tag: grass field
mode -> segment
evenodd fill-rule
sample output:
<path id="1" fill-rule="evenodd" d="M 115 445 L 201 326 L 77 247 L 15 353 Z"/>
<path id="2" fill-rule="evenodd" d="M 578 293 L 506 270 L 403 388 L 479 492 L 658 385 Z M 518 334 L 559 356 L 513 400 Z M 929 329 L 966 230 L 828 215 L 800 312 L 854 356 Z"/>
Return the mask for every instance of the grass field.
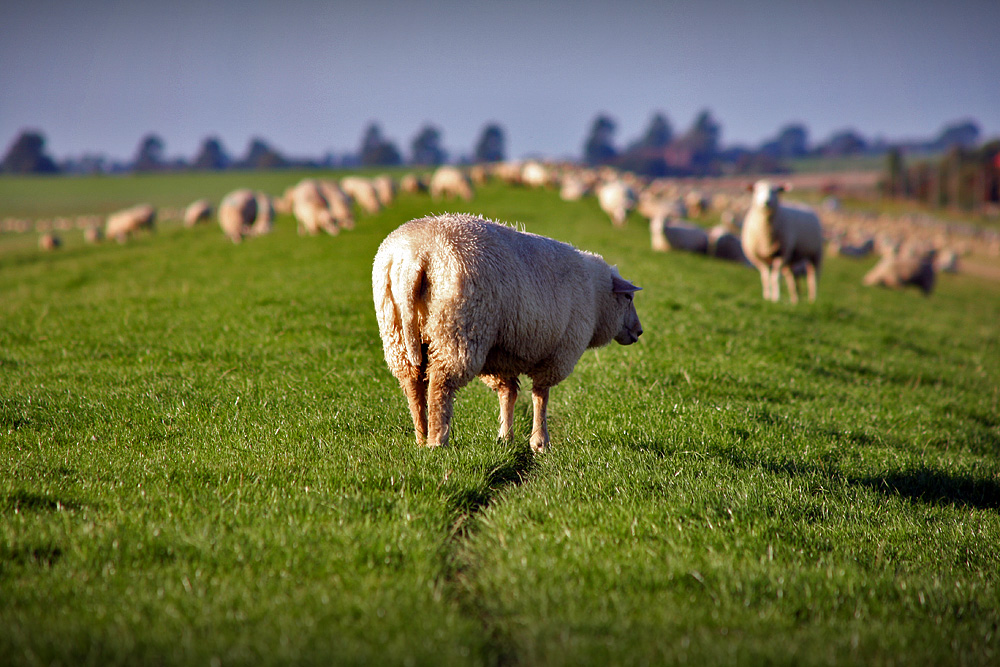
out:
<path id="1" fill-rule="evenodd" d="M 689 254 L 652 254 L 641 219 L 615 231 L 592 200 L 563 204 L 554 193 L 489 186 L 470 205 L 410 196 L 338 237 L 299 238 L 290 219 L 279 217 L 274 234 L 233 246 L 214 225 L 187 231 L 173 224 L 126 244 L 84 245 L 79 232 L 67 232 L 64 249 L 43 255 L 33 235 L 0 236 L 0 663 L 7 665 L 165 665 L 372 664 L 436 665 L 773 664 L 998 664 L 1000 654 L 1000 285 L 963 275 L 943 276 L 933 297 L 860 287 L 868 263 L 835 258 L 824 269 L 817 304 L 765 304 L 755 272 Z M 551 391 L 551 452 L 535 458 L 529 452 L 530 400 L 518 400 L 513 446 L 496 443 L 497 399 L 478 381 L 458 393 L 450 448 L 433 452 L 415 447 L 404 396 L 384 365 L 371 299 L 370 266 L 380 239 L 407 219 L 445 210 L 473 210 L 600 253 L 643 289 L 635 299 L 645 332 L 638 345 L 587 351 L 571 377 Z M 143 200 L 173 207 L 244 184 L 279 192 L 294 174 L 122 178 L 0 180 L 0 216 L 90 213 Z"/>

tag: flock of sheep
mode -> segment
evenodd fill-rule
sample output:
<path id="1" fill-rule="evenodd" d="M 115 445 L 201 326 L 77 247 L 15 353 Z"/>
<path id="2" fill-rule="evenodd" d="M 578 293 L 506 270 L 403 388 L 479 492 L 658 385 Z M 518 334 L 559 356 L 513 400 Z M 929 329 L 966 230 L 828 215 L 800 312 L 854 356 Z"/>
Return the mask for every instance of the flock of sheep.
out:
<path id="1" fill-rule="evenodd" d="M 648 180 L 609 168 L 590 169 L 568 164 L 552 164 L 531 160 L 469 167 L 442 166 L 429 175 L 408 174 L 396 179 L 386 175 L 369 178 L 349 175 L 338 180 L 307 177 L 278 196 L 242 188 L 226 195 L 215 209 L 209 200 L 198 200 L 182 211 L 160 210 L 160 219 L 181 219 L 189 227 L 216 217 L 223 233 L 233 241 L 270 232 L 276 213 L 293 215 L 300 234 L 336 233 L 353 228 L 357 214 L 373 214 L 392 204 L 398 192 L 428 192 L 433 198 L 456 197 L 471 201 L 478 186 L 495 179 L 516 186 L 556 189 L 565 202 L 593 196 L 615 226 L 624 226 L 632 212 L 648 220 L 653 251 L 687 251 L 745 264 L 760 271 L 764 298 L 778 301 L 783 275 L 792 301 L 798 301 L 797 278 L 806 278 L 809 298 L 814 301 L 824 253 L 859 258 L 879 255 L 879 261 L 864 278 L 864 284 L 897 287 L 912 285 L 930 294 L 940 271 L 957 271 L 959 258 L 974 251 L 1000 255 L 1000 235 L 926 218 L 899 216 L 894 218 L 843 212 L 829 200 L 815 210 L 780 200 L 781 186 L 765 182 L 749 187 L 720 179 L 694 182 L 671 179 Z M 82 229 L 89 243 L 112 237 L 122 243 L 135 233 L 155 226 L 157 211 L 146 203 L 114 213 L 103 220 L 96 216 L 33 221 L 8 218 L 0 222 L 0 232 L 38 230 L 40 249 L 51 250 L 60 246 L 59 230 Z"/>

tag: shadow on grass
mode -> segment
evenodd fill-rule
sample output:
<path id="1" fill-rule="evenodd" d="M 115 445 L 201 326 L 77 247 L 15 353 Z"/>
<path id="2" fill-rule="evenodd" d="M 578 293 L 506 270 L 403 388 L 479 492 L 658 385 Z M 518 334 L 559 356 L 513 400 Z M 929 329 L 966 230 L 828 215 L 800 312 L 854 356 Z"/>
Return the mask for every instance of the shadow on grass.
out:
<path id="1" fill-rule="evenodd" d="M 11 511 L 15 513 L 24 512 L 52 512 L 64 510 L 74 510 L 81 509 L 82 505 L 74 501 L 56 498 L 46 495 L 19 490 L 13 493 L 5 495 L 0 503 L 0 511 Z"/>

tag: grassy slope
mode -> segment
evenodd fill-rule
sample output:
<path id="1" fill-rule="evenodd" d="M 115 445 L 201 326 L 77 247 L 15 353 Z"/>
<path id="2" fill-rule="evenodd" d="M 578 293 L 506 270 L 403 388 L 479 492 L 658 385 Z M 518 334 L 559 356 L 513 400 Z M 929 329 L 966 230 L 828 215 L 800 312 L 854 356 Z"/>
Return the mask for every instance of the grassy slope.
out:
<path id="1" fill-rule="evenodd" d="M 864 266 L 843 259 L 828 262 L 817 305 L 764 304 L 753 272 L 697 257 L 653 254 L 638 220 L 624 231 L 611 229 L 592 201 L 564 205 L 554 194 L 488 188 L 471 206 L 434 204 L 414 196 L 338 238 L 299 239 L 285 218 L 274 235 L 233 247 L 213 228 L 165 230 L 125 246 L 86 247 L 73 236 L 61 252 L 42 256 L 22 237 L 0 238 L 0 654 L 11 664 L 158 662 L 183 665 L 219 657 L 223 664 L 363 662 L 581 664 L 746 660 L 803 663 L 994 662 L 998 646 L 1000 502 L 1000 289 L 964 276 L 945 277 L 933 298 L 860 288 Z M 496 399 L 477 382 L 458 395 L 453 448 L 432 453 L 414 448 L 403 396 L 384 366 L 370 301 L 369 263 L 382 236 L 405 219 L 448 208 L 476 210 L 602 253 L 645 289 L 636 299 L 646 332 L 638 346 L 588 351 L 571 377 L 552 392 L 552 452 L 535 463 L 526 452 L 531 404 L 520 399 L 514 448 L 495 444 Z M 144 182 L 170 206 L 195 198 L 198 182 L 159 177 Z M 91 183 L 85 204 L 58 189 L 84 180 L 43 185 L 67 212 L 88 213 L 110 186 Z M 203 175 L 202 192 L 223 192 L 232 184 Z"/>

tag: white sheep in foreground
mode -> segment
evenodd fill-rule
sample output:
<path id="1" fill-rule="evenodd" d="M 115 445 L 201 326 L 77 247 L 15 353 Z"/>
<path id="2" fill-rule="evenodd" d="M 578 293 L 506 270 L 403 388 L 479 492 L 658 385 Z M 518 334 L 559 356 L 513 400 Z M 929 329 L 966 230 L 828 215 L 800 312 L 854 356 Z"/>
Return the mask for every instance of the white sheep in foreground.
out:
<path id="1" fill-rule="evenodd" d="M 124 243 L 130 235 L 141 229 L 153 230 L 156 217 L 156 210 L 150 204 L 140 204 L 117 212 L 108 216 L 105 227 L 105 237 L 114 238 L 120 243 Z"/>
<path id="2" fill-rule="evenodd" d="M 578 250 L 570 245 L 466 214 L 451 214 L 409 221 L 391 233 L 382 243 L 373 262 L 373 297 L 386 362 L 407 396 L 418 444 L 447 445 L 455 392 L 477 376 L 498 393 L 500 405 L 500 438 L 511 439 L 513 411 L 520 374 L 532 378 L 533 424 L 530 445 L 536 453 L 548 447 L 547 408 L 549 390 L 568 376 L 586 348 L 603 346 L 614 340 L 626 346 L 637 341 L 643 331 L 631 297 L 639 289 L 625 280 L 599 256 Z"/>
<path id="3" fill-rule="evenodd" d="M 219 206 L 218 213 L 219 224 L 225 234 L 235 243 L 240 243 L 244 236 L 265 234 L 271 230 L 274 212 L 273 204 L 266 194 L 247 189 L 238 189 L 226 195 Z"/>
<path id="4" fill-rule="evenodd" d="M 212 202 L 208 199 L 198 199 L 187 206 L 184 213 L 183 220 L 185 227 L 192 227 L 203 220 L 207 220 L 211 217 L 213 209 Z"/>
<path id="5" fill-rule="evenodd" d="M 784 274 L 792 303 L 798 303 L 798 296 L 793 269 L 796 265 L 804 265 L 808 287 L 809 301 L 815 301 L 818 275 L 821 267 L 823 252 L 823 232 L 818 216 L 810 209 L 779 202 L 779 194 L 786 188 L 762 179 L 752 186 L 753 195 L 750 208 L 745 216 L 741 237 L 743 250 L 750 261 L 760 272 L 764 298 L 776 302 L 780 300 L 780 275 Z"/>
<path id="6" fill-rule="evenodd" d="M 437 168 L 431 177 L 429 188 L 432 198 L 459 196 L 466 201 L 471 201 L 473 197 L 473 188 L 470 181 L 458 168 L 448 165 L 444 165 Z"/>
<path id="7" fill-rule="evenodd" d="M 636 206 L 636 196 L 633 190 L 621 179 L 614 179 L 597 187 L 596 192 L 600 208 L 609 216 L 614 226 L 621 227 L 625 225 L 628 213 Z"/>
<path id="8" fill-rule="evenodd" d="M 866 286 L 879 285 L 892 288 L 901 289 L 909 285 L 917 286 L 926 295 L 930 295 L 934 289 L 937 271 L 935 266 L 936 250 L 923 250 L 911 246 L 903 247 L 899 244 L 890 244 L 884 251 L 880 260 L 864 277 L 862 282 Z"/>

